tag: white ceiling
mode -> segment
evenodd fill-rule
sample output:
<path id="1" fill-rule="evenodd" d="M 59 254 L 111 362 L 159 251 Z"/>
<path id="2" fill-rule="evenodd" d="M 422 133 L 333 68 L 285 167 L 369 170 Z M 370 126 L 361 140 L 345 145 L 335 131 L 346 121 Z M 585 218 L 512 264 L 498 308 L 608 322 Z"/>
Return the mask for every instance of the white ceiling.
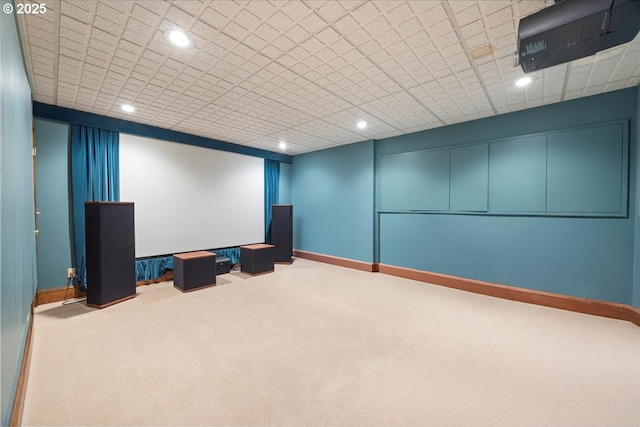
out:
<path id="1" fill-rule="evenodd" d="M 46 14 L 18 15 L 25 56 L 35 101 L 161 127 L 276 152 L 279 140 L 287 141 L 287 154 L 297 154 L 369 139 L 379 139 L 639 85 L 640 81 L 640 35 L 631 42 L 586 58 L 532 73 L 533 83 L 524 90 L 513 85 L 523 72 L 512 65 L 519 19 L 553 4 L 553 0 L 488 1 L 263 1 L 158 1 L 46 1 Z M 163 32 L 178 27 L 188 33 L 193 44 L 184 50 L 168 44 Z M 136 112 L 127 115 L 119 107 L 126 102 L 135 106 Z M 355 125 L 362 118 L 370 125 L 361 131 Z"/>

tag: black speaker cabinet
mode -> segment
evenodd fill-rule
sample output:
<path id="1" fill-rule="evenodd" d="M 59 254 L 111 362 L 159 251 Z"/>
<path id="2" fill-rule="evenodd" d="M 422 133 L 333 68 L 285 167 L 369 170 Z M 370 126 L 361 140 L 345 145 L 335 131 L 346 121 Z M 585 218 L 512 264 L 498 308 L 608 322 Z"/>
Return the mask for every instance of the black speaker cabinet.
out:
<path id="1" fill-rule="evenodd" d="M 254 275 L 272 272 L 274 271 L 274 246 L 267 244 L 240 245 L 240 251 L 241 271 Z"/>
<path id="2" fill-rule="evenodd" d="M 216 285 L 216 254 L 208 251 L 196 251 L 194 252 L 175 254 L 173 255 L 174 263 L 174 287 L 183 292 L 187 292 Z"/>
<path id="3" fill-rule="evenodd" d="M 275 247 L 275 262 L 288 263 L 292 263 L 293 241 L 293 227 L 292 222 L 293 220 L 292 205 L 272 205 L 271 234 L 271 242 Z"/>
<path id="4" fill-rule="evenodd" d="M 136 293 L 135 256 L 134 204 L 121 202 L 85 202 L 86 273 L 87 285 L 87 306 L 102 308 L 134 297 Z"/>

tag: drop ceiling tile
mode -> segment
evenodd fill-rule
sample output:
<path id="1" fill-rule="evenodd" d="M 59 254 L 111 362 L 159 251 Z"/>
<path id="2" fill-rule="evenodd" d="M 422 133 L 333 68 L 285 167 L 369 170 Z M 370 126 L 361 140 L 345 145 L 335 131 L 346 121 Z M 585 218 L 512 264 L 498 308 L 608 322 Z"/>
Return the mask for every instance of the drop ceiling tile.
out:
<path id="1" fill-rule="evenodd" d="M 337 1 L 330 1 L 322 2 L 316 1 L 309 4 L 319 13 L 319 14 L 325 21 L 330 22 L 334 22 L 342 17 L 347 13 L 347 9 L 345 9 L 344 4 Z"/>
<path id="2" fill-rule="evenodd" d="M 372 21 L 378 17 L 380 13 L 374 4 L 374 2 L 367 1 L 352 11 L 351 15 L 359 24 L 363 26 Z"/>
<path id="3" fill-rule="evenodd" d="M 613 81 L 608 82 L 605 86 L 602 92 L 607 91 L 613 91 L 621 89 L 627 87 L 628 82 L 627 78 L 623 80 Z"/>
<path id="4" fill-rule="evenodd" d="M 286 52 L 297 47 L 296 43 L 287 37 L 283 35 L 276 37 L 276 39 L 271 43 L 282 52 Z"/>
<path id="5" fill-rule="evenodd" d="M 60 21 L 60 34 L 64 36 L 64 35 L 68 35 L 68 38 L 75 40 L 79 38 L 83 38 L 90 33 L 90 26 L 84 23 L 71 18 L 67 17 L 63 15 Z"/>
<path id="6" fill-rule="evenodd" d="M 295 25 L 288 30 L 287 29 L 286 35 L 292 40 L 297 43 L 301 43 L 309 38 L 310 34 L 308 31 L 299 25 Z"/>
<path id="7" fill-rule="evenodd" d="M 450 49 L 453 48 L 461 49 L 460 43 L 456 33 L 451 31 L 450 33 L 444 34 L 435 39 L 434 42 L 438 49 L 444 50 L 448 48 Z"/>
<path id="8" fill-rule="evenodd" d="M 59 54 L 66 56 L 72 57 L 76 59 L 80 60 L 84 59 L 85 55 L 82 51 L 83 50 L 82 45 L 65 40 L 64 42 L 60 41 Z"/>
<path id="9" fill-rule="evenodd" d="M 111 34 L 115 36 L 120 36 L 124 27 L 124 23 L 120 24 L 117 24 L 101 16 L 97 15 L 94 18 L 93 23 L 94 27 Z"/>
<path id="10" fill-rule="evenodd" d="M 100 58 L 108 60 L 112 57 L 114 51 L 117 51 L 117 46 L 114 42 L 116 41 L 106 42 L 102 41 L 96 38 L 91 38 L 88 44 L 89 48 L 88 52 L 92 52 L 91 54 Z M 132 54 L 132 59 L 137 57 L 137 53 L 127 52 Z M 126 52 L 124 49 L 121 50 Z"/>
<path id="11" fill-rule="evenodd" d="M 393 51 L 394 54 L 402 52 L 410 48 L 395 29 L 392 29 L 382 34 L 376 39 L 387 49 Z"/>
<path id="12" fill-rule="evenodd" d="M 24 21 L 25 25 L 29 30 L 34 29 L 39 29 L 47 32 L 53 34 L 55 30 L 54 15 L 53 11 L 49 11 L 52 13 L 48 13 L 37 15 L 33 14 L 29 15 L 21 15 L 21 17 Z"/>
<path id="13" fill-rule="evenodd" d="M 463 35 L 467 40 L 473 36 L 482 33 L 486 30 L 483 19 L 478 19 L 471 22 L 461 27 L 460 30 Z M 473 41 L 468 41 L 470 47 L 476 46 L 480 44 L 484 43 L 484 41 L 480 43 Z"/>
<path id="14" fill-rule="evenodd" d="M 360 24 L 350 15 L 346 15 L 331 26 L 344 35 L 349 35 L 353 33 L 357 30 L 361 28 Z"/>
<path id="15" fill-rule="evenodd" d="M 486 19 L 490 28 L 494 28 L 505 24 L 506 23 L 513 23 L 513 16 L 512 9 L 508 2 L 504 2 L 502 6 L 507 5 L 490 14 L 490 12 L 486 9 L 491 9 L 488 5 L 483 5 L 485 12 L 489 12 Z"/>
<path id="16" fill-rule="evenodd" d="M 512 37 L 515 31 L 514 23 L 511 20 L 502 24 L 491 28 L 489 31 L 491 35 L 492 39 L 497 39 L 504 36 L 508 37 Z"/>
<path id="17" fill-rule="evenodd" d="M 618 80 L 622 79 L 629 78 L 640 73 L 640 68 L 636 65 L 635 67 L 633 63 L 629 63 L 631 64 L 622 65 L 616 68 L 616 70 L 612 73 L 611 78 L 613 80 Z"/>
<path id="18" fill-rule="evenodd" d="M 512 31 L 503 36 L 499 37 L 495 37 L 495 33 L 492 33 L 492 44 L 498 49 L 507 49 L 513 53 L 516 49 L 516 41 L 514 40 L 515 28 L 512 23 L 509 27 Z"/>
<path id="19" fill-rule="evenodd" d="M 96 13 L 96 18 L 99 17 L 107 20 L 119 27 L 123 26 L 126 23 L 127 15 L 124 10 L 132 6 L 122 2 L 118 5 L 111 4 L 111 8 L 108 2 L 99 2 L 97 6 Z"/>
<path id="20" fill-rule="evenodd" d="M 164 15 L 166 19 L 176 26 L 184 30 L 188 30 L 195 22 L 197 18 L 185 11 L 175 6 L 180 5 L 185 9 L 187 2 L 182 2 L 180 3 L 175 3 L 171 5 Z M 200 2 L 194 1 L 193 4 L 197 6 Z"/>
<path id="21" fill-rule="evenodd" d="M 145 7 L 144 8 L 144 4 L 135 4 L 131 12 L 131 17 L 133 17 L 140 21 L 148 23 L 151 25 L 156 25 L 162 18 L 162 16 L 152 11 Z"/>
<path id="22" fill-rule="evenodd" d="M 457 1 L 452 1 L 449 5 L 454 13 L 458 13 L 476 4 L 477 3 L 476 1 L 456 0 Z"/>
<path id="23" fill-rule="evenodd" d="M 29 58 L 35 99 L 52 101 L 55 87 L 61 102 L 72 102 L 74 107 L 124 117 L 118 106 L 123 97 L 141 104 L 144 114 L 137 115 L 160 126 L 194 126 L 200 133 L 231 141 L 252 141 L 296 125 L 306 130 L 308 147 L 297 146 L 299 150 L 309 151 L 382 135 L 398 134 L 495 114 L 557 101 L 563 90 L 578 96 L 637 85 L 640 79 L 637 63 L 640 41 L 599 54 L 596 59 L 576 61 L 574 67 L 561 66 L 544 70 L 526 91 L 515 92 L 511 85 L 523 73 L 510 64 L 518 18 L 553 2 L 450 2 L 448 8 L 465 41 L 460 43 L 441 2 L 365 1 L 259 2 L 107 2 L 67 3 L 81 9 L 63 13 L 57 48 L 65 57 L 54 57 L 53 12 L 44 17 L 18 17 L 25 22 L 25 56 Z M 372 117 L 368 133 L 358 133 L 339 125 L 329 128 L 319 118 L 348 110 L 357 106 Z M 194 46 L 184 50 L 170 47 L 161 32 L 178 24 L 174 21 L 188 22 Z M 493 53 L 474 61 L 478 74 L 472 69 L 466 52 L 491 41 Z M 52 79 L 55 67 L 64 77 L 54 85 Z M 257 118 L 247 126 L 246 117 Z M 633 45 L 635 56 L 628 53 Z M 484 25 L 492 28 L 487 34 Z"/>
<path id="24" fill-rule="evenodd" d="M 34 57 L 31 51 L 34 48 L 39 48 L 46 52 L 51 53 L 53 49 L 53 41 L 52 43 L 53 35 L 47 39 L 35 37 L 30 37 L 28 41 L 29 45 L 29 50 L 25 49 L 25 55 L 29 55 L 33 58 Z"/>
<path id="25" fill-rule="evenodd" d="M 90 22 L 96 5 L 94 2 L 86 2 L 86 4 L 79 2 L 63 2 L 58 7 L 54 9 L 52 4 L 46 4 L 48 12 L 44 14 L 45 16 L 51 13 L 55 10 L 60 10 L 61 14 L 65 15 L 83 22 Z"/>
<path id="26" fill-rule="evenodd" d="M 46 76 L 40 75 L 36 75 L 34 81 L 35 79 L 36 84 L 42 86 L 40 87 L 47 88 L 52 94 L 53 90 L 53 78 Z"/>
<path id="27" fill-rule="evenodd" d="M 380 16 L 372 21 L 368 26 L 368 33 L 377 38 L 383 37 L 382 38 L 383 41 L 385 37 L 389 37 L 389 34 L 384 35 L 392 30 L 395 31 L 392 26 L 384 16 Z M 391 37 L 395 39 L 400 36 L 391 35 Z"/>
<path id="28" fill-rule="evenodd" d="M 235 18 L 234 22 L 238 23 L 240 25 L 247 30 L 252 32 L 257 30 L 263 23 L 262 19 L 252 13 L 248 9 L 243 9 L 238 12 Z"/>
<path id="29" fill-rule="evenodd" d="M 156 32 L 156 28 L 152 25 L 148 25 L 144 22 L 134 18 L 130 17 L 127 23 L 125 31 L 128 30 L 137 33 L 146 37 L 149 39 L 153 37 Z"/>
<path id="30" fill-rule="evenodd" d="M 190 15 L 195 16 L 199 16 L 203 13 L 207 6 L 209 2 L 192 0 L 173 0 L 172 4 Z"/>
<path id="31" fill-rule="evenodd" d="M 489 43 L 489 36 L 484 30 L 478 33 L 468 37 L 466 37 L 466 42 L 468 47 L 472 50 L 482 47 Z"/>
<path id="32" fill-rule="evenodd" d="M 311 8 L 304 3 L 300 1 L 290 1 L 281 6 L 280 10 L 281 10 L 291 19 L 296 22 L 301 22 L 313 12 Z"/>
<path id="33" fill-rule="evenodd" d="M 463 9 L 458 9 L 456 10 L 452 7 L 457 25 L 461 27 L 467 26 L 471 23 L 478 20 L 482 16 L 480 10 L 479 5 L 475 2 L 470 2 L 470 6 Z M 451 2 L 450 5 L 451 5 L 455 2 Z M 454 3 L 459 3 L 458 1 Z"/>
<path id="34" fill-rule="evenodd" d="M 42 47 L 48 51 L 51 49 L 51 45 L 53 40 L 53 33 L 46 30 L 35 27 L 29 30 L 30 32 L 29 39 L 29 43 L 33 45 L 34 44 Z"/>
<path id="35" fill-rule="evenodd" d="M 311 13 L 305 18 L 301 21 L 301 25 L 311 33 L 315 33 L 324 28 L 327 24 L 319 15 L 315 13 Z"/>
<path id="36" fill-rule="evenodd" d="M 314 39 L 316 39 L 320 42 L 327 46 L 331 45 L 341 39 L 342 37 L 336 30 L 331 27 L 327 27 L 316 35 Z"/>
<path id="37" fill-rule="evenodd" d="M 147 46 L 148 43 L 153 35 L 151 34 L 144 34 L 137 32 L 135 32 L 128 28 L 125 28 L 122 37 L 123 39 L 142 47 Z"/>
<path id="38" fill-rule="evenodd" d="M 433 6 L 427 9 L 425 12 L 421 13 L 419 18 L 423 25 L 424 29 L 429 29 L 440 22 L 448 18 L 448 16 L 440 1 L 435 3 L 431 3 Z M 423 2 L 425 3 L 429 3 L 431 2 Z M 411 7 L 414 7 L 413 3 Z"/>

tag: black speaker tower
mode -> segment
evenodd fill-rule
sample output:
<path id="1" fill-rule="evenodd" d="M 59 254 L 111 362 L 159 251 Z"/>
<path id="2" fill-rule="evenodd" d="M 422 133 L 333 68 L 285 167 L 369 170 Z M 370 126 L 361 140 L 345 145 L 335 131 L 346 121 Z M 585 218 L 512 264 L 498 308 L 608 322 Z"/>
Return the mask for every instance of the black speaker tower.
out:
<path id="1" fill-rule="evenodd" d="M 292 219 L 293 221 L 292 205 L 272 205 L 271 232 L 271 242 L 275 247 L 275 263 L 292 263 L 293 241 L 293 232 Z"/>
<path id="2" fill-rule="evenodd" d="M 85 202 L 86 271 L 87 287 L 87 306 L 102 308 L 134 297 L 136 293 L 135 256 L 134 204 L 121 202 Z"/>

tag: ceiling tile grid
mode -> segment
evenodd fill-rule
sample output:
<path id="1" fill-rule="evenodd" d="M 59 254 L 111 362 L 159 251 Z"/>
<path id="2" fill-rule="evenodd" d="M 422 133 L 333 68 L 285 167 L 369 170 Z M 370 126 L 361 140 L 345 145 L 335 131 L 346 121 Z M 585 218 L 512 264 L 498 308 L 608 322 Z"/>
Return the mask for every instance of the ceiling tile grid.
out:
<path id="1" fill-rule="evenodd" d="M 512 65 L 519 19 L 553 4 L 553 0 L 471 1 L 323 1 L 319 0 L 237 1 L 154 0 L 130 1 L 65 0 L 47 3 L 46 15 L 19 15 L 19 24 L 34 99 L 38 101 L 274 151 L 280 140 L 288 142 L 288 154 L 297 154 L 369 139 L 379 139 L 638 85 L 640 81 L 640 39 L 587 58 L 532 73 L 533 83 L 526 88 L 516 88 L 513 82 L 524 74 Z M 166 33 L 173 29 L 183 29 L 189 36 L 191 45 L 180 49 L 169 44 Z M 129 115 L 119 108 L 128 102 L 137 109 Z M 367 129 L 355 128 L 359 119 L 368 121 Z"/>

